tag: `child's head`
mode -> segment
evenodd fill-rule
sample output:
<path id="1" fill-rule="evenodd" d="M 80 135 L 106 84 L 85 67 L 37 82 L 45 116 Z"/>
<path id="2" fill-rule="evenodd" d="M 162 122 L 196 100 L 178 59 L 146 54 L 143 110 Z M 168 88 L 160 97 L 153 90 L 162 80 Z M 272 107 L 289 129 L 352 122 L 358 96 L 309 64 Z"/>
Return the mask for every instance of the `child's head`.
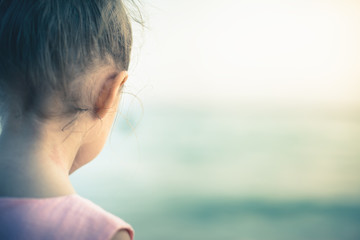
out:
<path id="1" fill-rule="evenodd" d="M 0 114 L 2 118 L 9 117 L 14 120 L 32 116 L 38 119 L 48 119 L 54 117 L 75 117 L 79 112 L 92 112 L 96 93 L 96 79 L 89 79 L 90 73 L 107 68 L 111 79 L 111 75 L 128 69 L 132 39 L 131 27 L 125 6 L 121 0 L 88 0 L 84 1 L 64 0 L 0 0 Z"/>
<path id="2" fill-rule="evenodd" d="M 88 0 L 84 1 L 68 0 L 0 0 L 0 117 L 3 129 L 2 139 L 11 137 L 31 141 L 38 151 L 45 151 L 45 145 L 50 148 L 51 158 L 56 159 L 63 158 L 70 159 L 70 173 L 91 160 L 100 152 L 112 125 L 120 97 L 120 92 L 127 77 L 132 41 L 132 33 L 128 13 L 122 0 Z M 68 131 L 64 131 L 70 126 L 74 126 Z M 24 134 L 28 134 L 26 139 Z"/>

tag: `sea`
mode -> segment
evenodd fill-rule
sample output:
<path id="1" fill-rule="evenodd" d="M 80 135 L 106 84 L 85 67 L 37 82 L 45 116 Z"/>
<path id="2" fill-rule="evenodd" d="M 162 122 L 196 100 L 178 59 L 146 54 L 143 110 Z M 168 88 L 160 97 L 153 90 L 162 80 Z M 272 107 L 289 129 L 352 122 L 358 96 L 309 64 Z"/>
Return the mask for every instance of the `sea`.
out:
<path id="1" fill-rule="evenodd" d="M 135 239 L 156 240 L 215 240 L 219 239 L 240 240 L 356 240 L 360 239 L 360 108 L 353 106 L 277 104 L 209 104 L 189 103 L 185 104 L 155 103 L 142 106 L 133 103 L 121 108 L 107 143 L 101 153 L 95 160 L 73 174 L 71 180 L 78 193 L 130 223 L 135 230 Z"/>

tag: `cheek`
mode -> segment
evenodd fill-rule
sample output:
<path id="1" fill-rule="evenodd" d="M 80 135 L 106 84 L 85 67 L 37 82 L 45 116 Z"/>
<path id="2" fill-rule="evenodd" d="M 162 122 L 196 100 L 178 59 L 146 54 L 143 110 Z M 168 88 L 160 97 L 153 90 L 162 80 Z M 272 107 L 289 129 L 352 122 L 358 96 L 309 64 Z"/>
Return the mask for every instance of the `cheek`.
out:
<path id="1" fill-rule="evenodd" d="M 108 135 L 108 131 L 103 131 L 100 133 L 93 137 L 92 141 L 89 142 L 82 145 L 79 149 L 73 162 L 70 172 L 71 173 L 93 160 L 101 151 L 102 150 L 105 143 Z"/>
<path id="2" fill-rule="evenodd" d="M 103 121 L 99 123 L 95 126 L 90 129 L 83 141 L 83 143 L 80 147 L 77 153 L 70 170 L 70 173 L 74 172 L 74 171 L 93 160 L 101 151 L 107 139 L 112 126 L 114 120 L 115 114 L 109 114 Z"/>

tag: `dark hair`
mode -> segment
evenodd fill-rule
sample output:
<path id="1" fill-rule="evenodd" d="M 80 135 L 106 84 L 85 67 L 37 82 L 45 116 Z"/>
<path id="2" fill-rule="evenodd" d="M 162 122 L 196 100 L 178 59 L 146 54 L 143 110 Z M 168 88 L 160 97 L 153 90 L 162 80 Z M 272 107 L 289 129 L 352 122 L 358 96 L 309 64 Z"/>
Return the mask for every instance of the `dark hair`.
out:
<path id="1" fill-rule="evenodd" d="M 121 0 L 88 0 L 84 1 L 72 0 L 0 0 L 0 111 L 0 115 L 4 115 L 11 111 L 20 116 L 30 112 L 39 117 L 45 118 L 52 116 L 46 104 L 50 96 L 57 95 L 63 104 L 65 110 L 60 114 L 74 114 L 86 110 L 80 101 L 82 97 L 81 84 L 75 84 L 76 80 L 88 72 L 91 67 L 100 64 L 112 64 L 119 70 L 128 70 L 132 41 L 132 33 L 128 10 Z M 10 110 L 7 106 L 11 106 Z"/>

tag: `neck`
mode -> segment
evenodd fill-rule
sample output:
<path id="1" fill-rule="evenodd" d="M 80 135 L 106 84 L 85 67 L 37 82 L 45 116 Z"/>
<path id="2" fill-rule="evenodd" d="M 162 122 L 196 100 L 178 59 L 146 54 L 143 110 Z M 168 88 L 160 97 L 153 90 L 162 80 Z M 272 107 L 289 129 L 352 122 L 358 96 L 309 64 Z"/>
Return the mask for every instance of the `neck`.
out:
<path id="1" fill-rule="evenodd" d="M 69 173 L 76 151 L 76 143 L 70 139 L 64 142 L 63 137 L 56 137 L 56 134 L 52 134 L 49 128 L 43 128 L 41 132 L 29 123 L 15 128 L 9 125 L 4 127 L 4 131 L 1 133 L 0 140 L 0 196 L 17 197 L 34 197 L 38 198 L 51 197 L 74 194 L 75 192 L 69 180 Z"/>

